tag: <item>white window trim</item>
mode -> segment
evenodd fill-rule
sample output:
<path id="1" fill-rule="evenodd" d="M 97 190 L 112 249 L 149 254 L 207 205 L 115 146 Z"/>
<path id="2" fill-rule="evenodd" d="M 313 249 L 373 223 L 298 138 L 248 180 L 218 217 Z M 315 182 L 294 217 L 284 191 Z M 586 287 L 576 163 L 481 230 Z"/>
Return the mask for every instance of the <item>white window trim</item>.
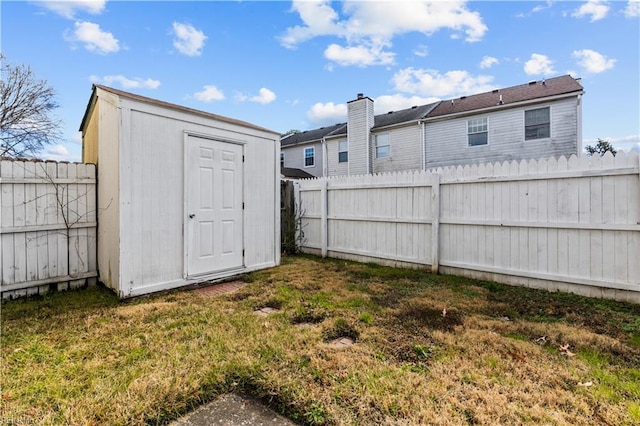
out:
<path id="1" fill-rule="evenodd" d="M 338 163 L 348 163 L 349 147 L 348 140 L 339 140 L 337 146 L 338 144 L 338 150 L 337 148 L 338 154 Z M 340 162 L 340 154 L 344 152 L 348 153 L 347 154 L 347 161 Z M 342 151 L 340 150 L 340 146 L 341 142 L 344 142 L 347 146 L 346 150 Z"/>
<path id="2" fill-rule="evenodd" d="M 308 168 L 315 167 L 315 147 L 306 147 L 304 148 L 303 149 L 303 164 L 304 168 Z M 308 150 L 312 150 L 313 152 L 312 159 L 313 157 L 313 164 L 311 165 L 306 165 L 306 151 Z"/>
<path id="3" fill-rule="evenodd" d="M 285 151 L 281 151 L 280 156 L 281 157 L 280 159 L 281 167 L 285 167 L 286 154 Z"/>
<path id="4" fill-rule="evenodd" d="M 523 109 L 522 114 L 522 131 L 523 141 L 528 143 L 534 141 L 547 141 L 552 139 L 553 135 L 552 136 L 553 124 L 553 105 L 544 105 L 531 108 Z M 530 139 L 526 139 L 526 111 L 529 111 L 538 109 L 542 109 L 544 108 L 549 108 L 549 137 L 547 138 Z"/>
<path id="5" fill-rule="evenodd" d="M 469 118 L 464 121 L 465 127 L 465 131 L 466 147 L 471 149 L 485 147 L 490 145 L 490 139 L 489 135 L 490 125 L 490 120 L 488 116 L 484 117 L 480 116 L 481 117 Z M 470 145 L 469 142 L 469 122 L 470 120 L 474 120 L 483 119 L 481 118 L 486 118 L 487 124 L 487 143 L 482 145 Z"/>
<path id="6" fill-rule="evenodd" d="M 383 133 L 375 134 L 374 137 L 374 145 L 375 159 L 384 159 L 391 158 L 391 143 L 390 132 L 385 132 Z M 378 156 L 378 148 L 377 137 L 383 135 L 387 135 L 387 144 L 385 145 L 380 145 L 383 146 L 387 146 L 388 148 L 388 155 L 382 157 Z"/>

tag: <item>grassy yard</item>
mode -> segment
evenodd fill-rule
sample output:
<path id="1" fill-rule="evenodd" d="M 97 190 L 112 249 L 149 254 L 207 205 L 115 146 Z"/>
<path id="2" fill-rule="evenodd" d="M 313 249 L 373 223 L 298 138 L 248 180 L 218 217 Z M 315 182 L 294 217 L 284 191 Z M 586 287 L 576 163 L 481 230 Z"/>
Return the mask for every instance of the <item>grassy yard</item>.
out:
<path id="1" fill-rule="evenodd" d="M 623 425 L 640 424 L 640 306 L 507 286 L 410 270 L 301 256 L 283 258 L 282 266 L 245 276 L 248 285 L 230 295 L 207 297 L 191 291 L 180 291 L 122 302 L 102 287 L 2 303 L 1 359 L 2 363 L 0 424 L 16 421 L 39 424 L 108 425 L 163 424 L 224 392 L 239 391 L 256 394 L 277 410 L 302 424 L 393 425 L 442 424 L 520 424 Z M 355 345 L 336 349 L 328 342 L 340 336 L 352 337 Z M 279 309 L 269 316 L 256 315 L 255 310 L 266 307 Z"/>

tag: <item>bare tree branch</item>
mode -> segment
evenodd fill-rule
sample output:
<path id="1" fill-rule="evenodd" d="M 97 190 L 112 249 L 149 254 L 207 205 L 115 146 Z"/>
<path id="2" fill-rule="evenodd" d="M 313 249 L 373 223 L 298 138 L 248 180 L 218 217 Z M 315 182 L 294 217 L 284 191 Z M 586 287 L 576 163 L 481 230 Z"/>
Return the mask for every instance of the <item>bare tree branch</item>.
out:
<path id="1" fill-rule="evenodd" d="M 61 137 L 60 131 L 61 121 L 53 116 L 53 111 L 59 106 L 55 99 L 55 92 L 48 84 L 46 80 L 38 80 L 28 66 L 21 65 L 13 66 L 7 62 L 4 56 L 0 53 L 2 79 L 0 81 L 0 156 L 18 157 L 23 156 L 33 156 L 42 151 L 45 146 L 57 142 Z"/>

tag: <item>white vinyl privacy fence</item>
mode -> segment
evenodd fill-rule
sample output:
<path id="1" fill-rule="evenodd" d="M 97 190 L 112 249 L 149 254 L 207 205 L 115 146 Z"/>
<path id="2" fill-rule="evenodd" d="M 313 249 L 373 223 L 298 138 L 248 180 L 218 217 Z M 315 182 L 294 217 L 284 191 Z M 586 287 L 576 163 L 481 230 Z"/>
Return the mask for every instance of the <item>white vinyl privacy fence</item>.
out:
<path id="1" fill-rule="evenodd" d="M 577 157 L 477 165 L 429 171 L 302 180 L 297 184 L 296 197 L 301 214 L 302 250 L 326 256 L 406 266 L 428 266 L 434 271 L 552 290 L 568 291 L 591 296 L 640 301 L 640 163 L 637 151 L 599 158 Z"/>
<path id="2" fill-rule="evenodd" d="M 46 292 L 51 288 L 60 289 L 75 288 L 96 280 L 96 222 L 95 165 L 33 161 L 17 161 L 8 160 L 0 162 L 0 288 L 3 299 Z"/>

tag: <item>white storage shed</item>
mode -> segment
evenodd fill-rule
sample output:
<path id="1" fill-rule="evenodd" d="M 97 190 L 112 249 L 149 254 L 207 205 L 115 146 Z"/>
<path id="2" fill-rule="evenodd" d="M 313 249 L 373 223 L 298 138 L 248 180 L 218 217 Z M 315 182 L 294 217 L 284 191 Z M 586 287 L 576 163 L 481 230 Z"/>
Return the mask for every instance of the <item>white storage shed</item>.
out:
<path id="1" fill-rule="evenodd" d="M 249 123 L 161 101 L 95 84 L 80 127 L 83 139 L 83 162 L 97 164 L 97 206 L 98 210 L 97 257 L 99 280 L 125 298 L 210 280 L 220 279 L 263 268 L 277 266 L 280 261 L 280 205 L 279 134 Z"/>

